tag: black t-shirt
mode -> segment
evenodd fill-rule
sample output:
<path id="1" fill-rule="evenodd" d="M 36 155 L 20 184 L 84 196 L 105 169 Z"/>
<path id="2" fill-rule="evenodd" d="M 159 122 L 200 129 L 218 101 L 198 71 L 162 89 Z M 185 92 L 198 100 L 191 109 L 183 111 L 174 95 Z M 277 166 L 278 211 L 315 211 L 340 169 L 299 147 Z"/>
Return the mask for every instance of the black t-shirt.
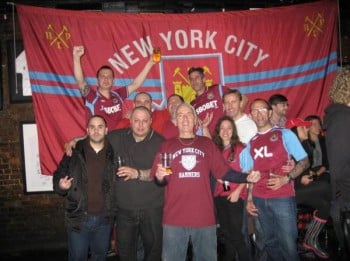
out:
<path id="1" fill-rule="evenodd" d="M 151 169 L 155 156 L 163 140 L 163 136 L 152 130 L 143 141 L 136 142 L 132 134 L 131 129 L 121 129 L 109 132 L 108 138 L 113 148 L 115 156 L 121 155 L 125 160 L 127 166 L 142 170 Z M 115 186 L 117 206 L 122 209 L 128 209 L 132 210 L 141 209 L 161 207 L 163 204 L 163 188 L 159 187 L 152 181 L 131 180 L 125 181 L 121 178 L 116 178 Z"/>

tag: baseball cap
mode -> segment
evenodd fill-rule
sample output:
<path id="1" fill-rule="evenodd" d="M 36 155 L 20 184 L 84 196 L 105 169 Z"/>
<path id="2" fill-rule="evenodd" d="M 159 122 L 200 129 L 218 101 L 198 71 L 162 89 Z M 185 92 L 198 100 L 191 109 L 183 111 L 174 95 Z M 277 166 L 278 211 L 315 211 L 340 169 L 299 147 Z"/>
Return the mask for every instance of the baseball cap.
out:
<path id="1" fill-rule="evenodd" d="M 305 126 L 305 127 L 309 127 L 313 124 L 312 123 L 311 121 L 305 121 L 299 118 L 295 118 L 293 119 L 289 119 L 286 123 L 286 128 L 290 129 L 294 127 Z"/>

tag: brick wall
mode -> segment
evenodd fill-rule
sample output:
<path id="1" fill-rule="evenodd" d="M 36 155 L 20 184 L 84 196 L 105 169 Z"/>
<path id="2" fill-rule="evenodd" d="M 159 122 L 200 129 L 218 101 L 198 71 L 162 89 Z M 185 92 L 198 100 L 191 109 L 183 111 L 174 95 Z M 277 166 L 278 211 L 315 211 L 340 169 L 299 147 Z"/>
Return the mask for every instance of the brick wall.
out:
<path id="1" fill-rule="evenodd" d="M 6 41 L 13 38 L 11 18 L 0 17 L 0 34 L 2 83 L 1 81 L 3 109 L 0 112 L 0 236 L 0 252 L 11 251 L 18 251 L 26 249 L 41 248 L 49 248 L 65 245 L 66 239 L 63 218 L 63 199 L 57 195 L 52 193 L 36 194 L 25 194 L 23 184 L 20 135 L 20 121 L 34 121 L 33 107 L 32 103 L 10 103 L 9 92 L 9 84 Z M 15 31 L 19 32 L 18 27 Z"/>

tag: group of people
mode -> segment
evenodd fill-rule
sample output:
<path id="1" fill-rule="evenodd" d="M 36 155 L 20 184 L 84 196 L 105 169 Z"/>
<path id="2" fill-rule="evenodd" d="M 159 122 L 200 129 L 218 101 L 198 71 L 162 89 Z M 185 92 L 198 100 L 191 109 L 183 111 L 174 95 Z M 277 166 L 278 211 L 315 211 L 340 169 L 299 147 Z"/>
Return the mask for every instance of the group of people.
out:
<path id="1" fill-rule="evenodd" d="M 196 93 L 196 99 L 187 105 L 180 95 L 173 94 L 168 97 L 166 111 L 152 110 L 152 96 L 144 91 L 135 94 L 134 105 L 127 118 L 123 118 L 122 105 L 125 99 L 140 87 L 155 63 L 151 57 L 141 72 L 129 86 L 112 89 L 114 77 L 113 70 L 108 66 L 102 66 L 97 73 L 98 89 L 94 90 L 85 82 L 81 60 L 85 52 L 84 46 L 75 46 L 73 50 L 74 74 L 86 105 L 87 125 L 86 136 L 74 139 L 66 144 L 66 151 L 53 177 L 54 191 L 65 197 L 65 220 L 67 228 L 69 260 L 87 260 L 89 248 L 92 260 L 105 260 L 114 226 L 115 226 L 118 256 L 120 260 L 186 260 L 188 244 L 192 246 L 193 260 L 217 260 L 217 223 L 224 238 L 224 260 L 231 260 L 237 257 L 241 260 L 299 260 L 297 249 L 297 204 L 306 204 L 315 209 L 313 220 L 304 239 L 304 246 L 320 257 L 327 258 L 329 254 L 319 246 L 317 238 L 319 233 L 329 216 L 332 197 L 329 182 L 332 178 L 332 159 L 328 164 L 326 150 L 333 142 L 320 136 L 321 126 L 320 120 L 315 114 L 306 119 L 287 119 L 288 99 L 280 94 L 272 95 L 269 100 L 257 99 L 249 104 L 250 115 L 246 114 L 247 98 L 237 90 L 227 89 L 220 95 L 219 86 L 206 87 L 203 67 L 191 67 L 188 72 L 189 80 Z M 333 98 L 334 103 L 342 105 L 344 115 L 350 104 L 350 84 L 346 81 L 346 88 L 336 81 L 332 88 L 333 93 L 347 88 L 349 92 L 347 104 Z M 340 182 L 344 191 L 337 207 L 339 215 L 347 206 L 347 187 Z M 256 238 L 256 254 L 253 258 L 248 234 L 252 231 L 251 220 Z M 164 153 L 171 155 L 170 172 L 159 158 Z M 312 201 L 311 193 L 323 194 L 316 200 Z M 331 184 L 335 189 L 340 186 L 338 181 Z M 304 128 L 308 129 L 308 134 L 303 137 Z M 316 178 L 318 186 L 310 185 Z M 343 74 L 345 78 L 349 81 L 349 74 Z M 335 123 L 331 121 L 328 126 L 332 128 Z M 344 159 L 343 164 L 350 163 Z"/>

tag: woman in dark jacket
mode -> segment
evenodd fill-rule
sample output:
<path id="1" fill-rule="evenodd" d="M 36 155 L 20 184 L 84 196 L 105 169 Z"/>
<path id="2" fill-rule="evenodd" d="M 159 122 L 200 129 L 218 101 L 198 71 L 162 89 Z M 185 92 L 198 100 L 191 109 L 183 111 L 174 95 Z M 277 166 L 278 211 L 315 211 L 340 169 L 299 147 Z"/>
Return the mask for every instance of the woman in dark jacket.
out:
<path id="1" fill-rule="evenodd" d="M 328 181 L 323 179 L 318 179 L 311 167 L 307 171 L 300 175 L 295 181 L 296 204 L 310 207 L 314 209 L 313 218 L 307 229 L 303 242 L 304 247 L 314 252 L 314 254 L 321 258 L 329 258 L 329 254 L 319 246 L 318 237 L 321 230 L 322 230 L 328 219 L 330 214 L 330 208 L 331 198 L 330 185 Z M 309 121 L 304 121 L 300 119 L 292 119 L 287 121 L 286 127 L 289 128 L 297 135 L 309 157 L 310 165 L 313 166 L 313 156 L 314 146 L 312 142 L 308 137 L 307 127 L 310 127 L 312 123 Z"/>
<path id="2" fill-rule="evenodd" d="M 326 179 L 329 183 L 330 180 L 329 173 L 329 166 L 325 138 L 322 132 L 322 122 L 320 117 L 316 115 L 308 115 L 304 120 L 311 122 L 311 126 L 307 129 L 308 131 L 308 140 L 312 146 L 312 164 L 311 168 L 316 178 Z"/>

